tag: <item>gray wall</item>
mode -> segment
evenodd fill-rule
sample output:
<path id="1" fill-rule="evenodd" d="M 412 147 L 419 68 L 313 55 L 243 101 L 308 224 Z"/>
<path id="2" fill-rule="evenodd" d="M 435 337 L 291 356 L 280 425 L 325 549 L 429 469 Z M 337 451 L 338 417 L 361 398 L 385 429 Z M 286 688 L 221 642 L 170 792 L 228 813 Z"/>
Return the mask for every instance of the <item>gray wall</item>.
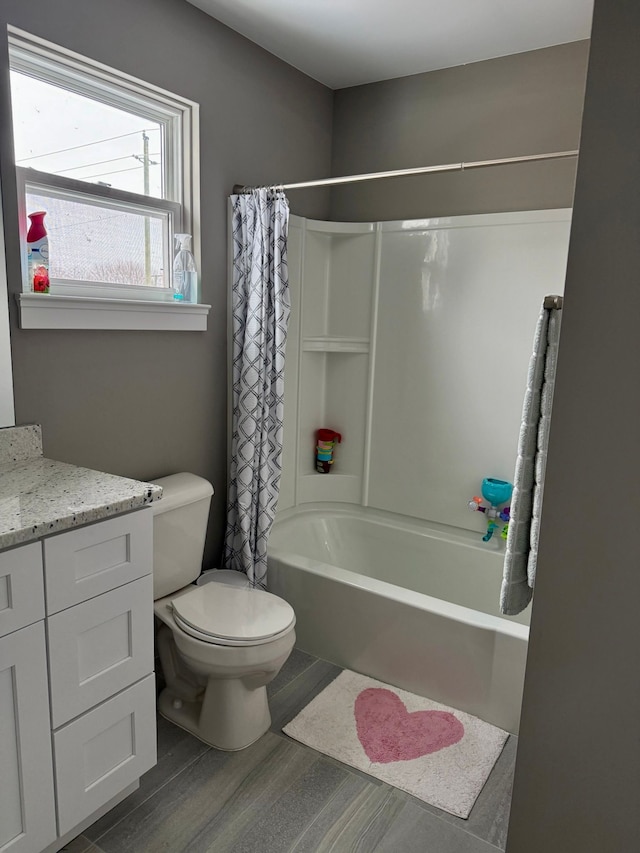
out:
<path id="1" fill-rule="evenodd" d="M 526 155 L 578 148 L 588 49 L 588 41 L 575 43 L 337 91 L 335 101 L 332 171 L 338 175 Z M 381 220 L 571 206 L 575 174 L 575 161 L 557 161 L 452 173 L 378 180 L 333 190 L 331 217 L 340 220 Z"/>
<path id="2" fill-rule="evenodd" d="M 8 79 L 5 22 L 199 102 L 201 130 L 202 301 L 212 304 L 207 333 L 59 331 L 20 331 L 14 298 L 10 299 L 16 411 L 17 423 L 33 421 L 42 423 L 46 456 L 119 474 L 147 479 L 181 470 L 193 471 L 210 479 L 216 488 L 206 561 L 216 559 L 222 536 L 226 482 L 226 200 L 235 182 L 256 184 L 315 178 L 329 173 L 333 93 L 181 0 L 30 0 L 1 0 L 0 9 L 0 142 L 10 289 L 15 292 L 20 286 L 15 188 L 8 117 Z M 329 192 L 291 193 L 292 211 L 308 216 L 326 218 Z"/>
<path id="3" fill-rule="evenodd" d="M 640 561 L 638 554 L 639 483 L 640 367 L 640 236 L 640 4 L 631 0 L 596 0 L 576 193 L 556 391 L 551 432 L 540 549 L 511 820 L 507 853 L 595 853 L 639 850 L 640 833 L 640 617 Z"/>

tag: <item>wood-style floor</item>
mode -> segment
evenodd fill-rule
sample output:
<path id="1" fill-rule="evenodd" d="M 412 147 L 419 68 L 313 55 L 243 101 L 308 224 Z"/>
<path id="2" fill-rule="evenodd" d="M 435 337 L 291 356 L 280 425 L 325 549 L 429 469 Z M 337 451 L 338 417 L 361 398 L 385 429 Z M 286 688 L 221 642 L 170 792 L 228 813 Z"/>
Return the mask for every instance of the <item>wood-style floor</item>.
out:
<path id="1" fill-rule="evenodd" d="M 505 846 L 515 752 L 515 738 L 510 737 L 467 821 L 459 819 L 283 736 L 281 728 L 341 672 L 338 667 L 296 650 L 269 689 L 273 722 L 271 731 L 246 750 L 229 754 L 211 748 L 161 718 L 158 722 L 158 763 L 142 778 L 140 788 L 64 848 L 71 853 L 206 853 L 357 853 L 495 853 Z"/>

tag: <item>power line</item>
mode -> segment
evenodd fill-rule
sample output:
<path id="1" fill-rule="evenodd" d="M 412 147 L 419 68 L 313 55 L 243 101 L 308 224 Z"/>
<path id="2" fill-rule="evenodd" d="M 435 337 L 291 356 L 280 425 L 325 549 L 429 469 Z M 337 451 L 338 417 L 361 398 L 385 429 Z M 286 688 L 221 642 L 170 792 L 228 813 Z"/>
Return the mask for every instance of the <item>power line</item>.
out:
<path id="1" fill-rule="evenodd" d="M 50 152 L 44 154 L 36 155 L 30 157 L 22 158 L 15 162 L 19 163 L 50 156 L 68 151 L 77 150 L 81 148 L 88 147 L 106 142 L 112 141 L 134 135 L 138 135 L 141 133 L 160 131 L 160 128 L 154 128 L 150 130 L 140 130 L 108 138 L 97 140 L 92 142 L 66 148 Z"/>
<path id="2" fill-rule="evenodd" d="M 67 172 L 109 163 L 131 158 L 136 158 L 135 153 L 105 160 L 87 163 L 73 167 L 69 167 L 65 169 L 60 169 L 52 173 L 54 174 L 62 174 Z M 161 152 L 156 152 L 149 156 L 159 156 Z M 157 163 L 152 163 L 152 165 L 160 165 Z"/>
<path id="3" fill-rule="evenodd" d="M 79 222 L 71 223 L 64 225 L 49 226 L 51 235 L 56 235 L 61 231 L 70 228 L 77 228 L 84 227 L 89 224 L 92 224 L 97 222 L 102 223 L 109 219 L 119 218 L 122 214 L 120 212 L 116 214 L 112 214 L 95 219 L 87 220 L 83 220 Z"/>
<path id="4" fill-rule="evenodd" d="M 67 172 L 84 168 L 89 168 L 94 166 L 101 165 L 114 162 L 132 157 L 134 155 L 123 155 L 123 156 L 106 160 L 89 163 L 77 166 L 64 169 L 60 169 L 54 172 L 54 174 L 62 174 Z"/>
<path id="5" fill-rule="evenodd" d="M 60 231 L 71 228 L 83 228 L 90 224 L 100 223 L 101 224 L 110 219 L 115 219 L 120 218 L 124 215 L 140 215 L 134 213 L 119 211 L 121 212 L 87 220 L 83 219 L 78 222 L 73 222 L 61 225 L 58 224 L 49 226 L 49 233 L 53 236 L 57 235 Z"/>
<path id="6" fill-rule="evenodd" d="M 80 180 L 87 181 L 99 177 L 103 177 L 115 174 L 137 170 L 143 167 L 142 163 L 141 165 L 132 167 L 126 169 L 104 172 L 89 176 L 85 176 Z"/>

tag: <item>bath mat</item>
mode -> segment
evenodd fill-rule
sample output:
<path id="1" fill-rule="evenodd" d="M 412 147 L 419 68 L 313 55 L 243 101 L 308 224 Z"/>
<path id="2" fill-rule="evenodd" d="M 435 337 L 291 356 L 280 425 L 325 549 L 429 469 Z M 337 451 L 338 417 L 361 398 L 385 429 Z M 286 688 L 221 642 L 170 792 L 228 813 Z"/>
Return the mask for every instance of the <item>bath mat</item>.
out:
<path id="1" fill-rule="evenodd" d="M 467 818 L 508 737 L 508 733 L 470 715 L 350 671 L 345 670 L 282 729 L 290 737 L 340 761 L 367 773 L 424 801 L 459 817 Z"/>

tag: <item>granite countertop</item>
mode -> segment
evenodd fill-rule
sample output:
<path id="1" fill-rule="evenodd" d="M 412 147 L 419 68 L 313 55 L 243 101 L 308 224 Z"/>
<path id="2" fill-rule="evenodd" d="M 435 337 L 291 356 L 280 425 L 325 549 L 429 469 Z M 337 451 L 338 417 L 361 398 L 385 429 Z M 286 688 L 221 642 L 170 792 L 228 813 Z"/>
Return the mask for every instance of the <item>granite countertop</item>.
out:
<path id="1" fill-rule="evenodd" d="M 47 459 L 42 456 L 39 427 L 18 427 L 0 431 L 0 549 L 35 540 L 47 535 L 106 518 L 147 505 L 163 496 L 160 486 Z"/>

